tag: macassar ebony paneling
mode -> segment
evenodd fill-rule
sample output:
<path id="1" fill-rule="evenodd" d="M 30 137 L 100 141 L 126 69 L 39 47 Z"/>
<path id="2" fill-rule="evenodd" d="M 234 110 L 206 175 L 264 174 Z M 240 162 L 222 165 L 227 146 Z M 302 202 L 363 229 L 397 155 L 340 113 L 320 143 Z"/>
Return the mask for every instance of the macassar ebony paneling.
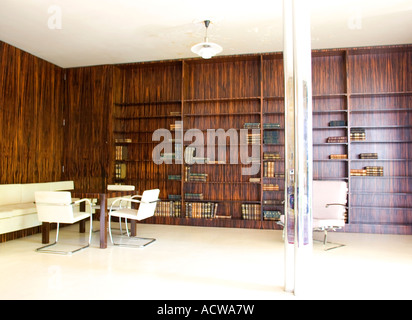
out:
<path id="1" fill-rule="evenodd" d="M 0 147 L 1 154 L 0 161 L 0 183 L 4 184 L 11 183 L 33 183 L 61 180 L 63 157 L 62 149 L 63 145 L 62 108 L 63 94 L 63 69 L 3 42 L 0 42 Z"/>
<path id="2" fill-rule="evenodd" d="M 74 181 L 76 189 L 97 190 L 105 189 L 111 172 L 109 165 L 113 150 L 111 146 L 112 128 L 111 118 L 113 99 L 113 66 L 97 66 L 93 67 L 70 68 L 66 70 L 65 103 L 65 129 L 64 142 L 65 164 L 64 174 L 66 178 Z"/>
<path id="3" fill-rule="evenodd" d="M 188 100 L 195 99 L 193 100 L 220 98 L 226 98 L 230 99 L 234 98 L 255 97 L 260 97 L 260 60 L 258 56 L 248 57 L 241 57 L 229 60 L 227 59 L 218 59 L 211 61 L 197 60 L 186 63 L 185 68 L 184 91 L 184 99 Z"/>
<path id="4" fill-rule="evenodd" d="M 357 93 L 376 93 L 403 92 L 412 91 L 411 71 L 412 55 L 411 50 L 407 50 L 406 48 L 400 48 L 396 51 L 392 50 L 390 51 L 386 50 L 366 52 L 364 51 L 358 52 L 354 51 L 349 56 L 349 68 L 348 72 L 350 85 L 350 92 Z"/>

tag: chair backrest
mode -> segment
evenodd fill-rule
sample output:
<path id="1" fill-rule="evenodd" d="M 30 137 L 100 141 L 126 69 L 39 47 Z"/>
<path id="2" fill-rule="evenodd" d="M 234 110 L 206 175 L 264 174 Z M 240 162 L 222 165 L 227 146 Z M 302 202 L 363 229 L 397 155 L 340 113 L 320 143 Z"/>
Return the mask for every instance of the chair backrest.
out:
<path id="1" fill-rule="evenodd" d="M 348 186 L 346 182 L 342 181 L 323 181 L 313 180 L 313 219 L 343 220 L 346 210 L 345 206 L 347 202 Z M 343 204 L 341 205 L 331 205 L 327 207 L 328 204 Z"/>
<path id="2" fill-rule="evenodd" d="M 142 195 L 141 202 L 139 205 L 137 216 L 137 220 L 141 220 L 145 219 L 154 215 L 157 203 L 158 197 L 160 193 L 160 189 L 154 189 L 150 190 L 145 190 Z"/>
<path id="3" fill-rule="evenodd" d="M 57 223 L 73 223 L 74 219 L 73 207 L 71 204 L 71 192 L 53 191 L 36 191 L 35 194 L 35 199 L 38 217 L 38 220 L 42 222 Z"/>

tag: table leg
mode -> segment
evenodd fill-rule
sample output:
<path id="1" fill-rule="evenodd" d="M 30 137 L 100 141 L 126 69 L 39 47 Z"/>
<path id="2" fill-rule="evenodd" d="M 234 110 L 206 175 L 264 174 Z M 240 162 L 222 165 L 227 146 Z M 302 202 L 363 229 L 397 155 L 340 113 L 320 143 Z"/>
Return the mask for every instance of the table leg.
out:
<path id="1" fill-rule="evenodd" d="M 130 220 L 131 230 L 131 236 L 134 237 L 136 236 L 136 220 Z M 132 202 L 131 205 L 132 209 L 136 209 L 137 205 L 137 204 Z"/>
<path id="2" fill-rule="evenodd" d="M 106 194 L 102 193 L 100 195 L 100 244 L 100 248 L 104 249 L 107 248 L 107 203 Z"/>
<path id="3" fill-rule="evenodd" d="M 86 220 L 81 220 L 79 223 L 79 233 L 85 233 L 85 224 Z M 80 212 L 85 212 L 86 209 L 85 202 L 81 202 L 80 205 Z"/>
<path id="4" fill-rule="evenodd" d="M 46 222 L 43 222 L 42 225 L 42 244 L 48 244 L 50 240 L 49 241 L 50 231 L 50 223 Z"/>

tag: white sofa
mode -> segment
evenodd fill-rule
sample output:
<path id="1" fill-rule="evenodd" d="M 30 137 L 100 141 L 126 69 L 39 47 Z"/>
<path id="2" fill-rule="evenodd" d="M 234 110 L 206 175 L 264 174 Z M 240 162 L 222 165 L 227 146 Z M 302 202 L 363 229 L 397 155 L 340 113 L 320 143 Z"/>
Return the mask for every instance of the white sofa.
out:
<path id="1" fill-rule="evenodd" d="M 53 191 L 72 190 L 74 189 L 74 185 L 73 181 L 60 181 L 56 182 L 37 183 L 21 184 L 0 184 L 0 234 L 3 234 L 41 225 L 37 218 L 37 214 L 34 196 L 35 191 Z"/>

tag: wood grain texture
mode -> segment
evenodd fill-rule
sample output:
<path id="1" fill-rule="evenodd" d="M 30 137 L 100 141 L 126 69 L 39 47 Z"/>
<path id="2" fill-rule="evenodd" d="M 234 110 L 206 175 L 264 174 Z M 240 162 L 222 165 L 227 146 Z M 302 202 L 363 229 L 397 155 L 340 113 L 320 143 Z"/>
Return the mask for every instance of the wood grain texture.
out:
<path id="1" fill-rule="evenodd" d="M 111 147 L 111 113 L 113 102 L 112 88 L 113 84 L 113 66 L 97 66 L 95 67 L 87 67 L 67 69 L 66 74 L 65 101 L 65 116 L 66 120 L 64 142 L 65 171 L 64 175 L 68 179 L 73 180 L 76 188 L 82 190 L 105 190 L 110 172 L 110 160 L 113 151 Z"/>
<path id="2" fill-rule="evenodd" d="M 62 117 L 63 85 L 63 69 L 0 41 L 0 148 L 2 156 L 0 158 L 0 183 L 22 183 L 43 182 L 60 180 L 63 161 L 62 149 L 63 139 Z"/>

